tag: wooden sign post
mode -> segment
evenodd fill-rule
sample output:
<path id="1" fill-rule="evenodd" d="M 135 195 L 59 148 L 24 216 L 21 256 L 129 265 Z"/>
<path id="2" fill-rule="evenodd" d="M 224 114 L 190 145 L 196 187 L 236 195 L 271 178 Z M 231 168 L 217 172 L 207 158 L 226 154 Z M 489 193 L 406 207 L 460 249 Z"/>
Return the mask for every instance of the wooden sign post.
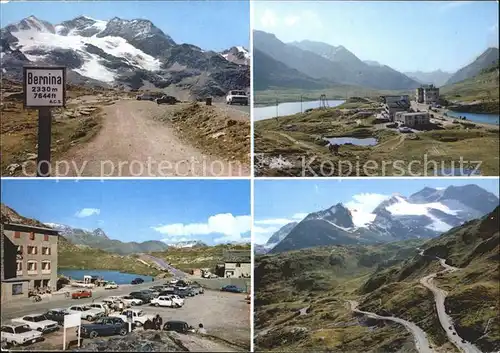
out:
<path id="1" fill-rule="evenodd" d="M 38 109 L 39 114 L 38 129 L 38 140 L 37 177 L 50 177 L 51 148 L 51 128 L 52 124 L 51 107 L 64 107 L 66 95 L 66 67 L 23 67 L 23 80 L 24 108 L 33 109 Z"/>

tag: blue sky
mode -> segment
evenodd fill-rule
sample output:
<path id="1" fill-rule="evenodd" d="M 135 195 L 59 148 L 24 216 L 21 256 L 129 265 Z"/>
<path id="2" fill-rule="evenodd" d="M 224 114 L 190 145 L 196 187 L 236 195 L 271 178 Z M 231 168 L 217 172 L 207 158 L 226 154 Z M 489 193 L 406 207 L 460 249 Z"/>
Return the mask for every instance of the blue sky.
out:
<path id="1" fill-rule="evenodd" d="M 110 238 L 125 241 L 164 240 L 169 243 L 186 240 L 201 240 L 209 244 L 239 240 L 250 237 L 251 218 L 250 205 L 250 183 L 246 180 L 108 180 L 101 181 L 95 180 L 11 180 L 3 179 L 1 183 L 2 189 L 2 202 L 23 216 L 37 219 L 42 222 L 58 223 L 80 228 L 89 229 L 102 228 Z"/>
<path id="2" fill-rule="evenodd" d="M 254 18 L 254 28 L 273 33 L 282 41 L 287 42 L 305 40 L 321 41 L 335 46 L 342 45 L 363 60 L 374 60 L 400 71 L 431 71 L 439 69 L 446 71 L 453 72 L 471 62 L 490 46 L 498 46 L 498 1 L 461 1 L 431 2 L 409 1 L 403 2 L 349 1 L 308 1 L 286 2 L 256 1 L 253 6 Z"/>
<path id="3" fill-rule="evenodd" d="M 207 50 L 221 51 L 237 45 L 249 47 L 250 19 L 249 11 L 250 7 L 248 1 L 181 1 L 177 2 L 165 1 L 91 1 L 69 2 L 56 1 L 52 2 L 39 2 L 33 1 L 23 2 L 11 1 L 6 4 L 2 3 L 2 11 L 1 18 L 2 26 L 19 21 L 31 15 L 54 24 L 83 15 L 102 20 L 108 20 L 114 17 L 129 19 L 141 18 L 150 20 L 165 33 L 169 35 L 178 43 L 186 43 L 193 44 Z"/>
<path id="4" fill-rule="evenodd" d="M 309 213 L 328 208 L 338 203 L 342 203 L 349 208 L 360 212 L 369 213 L 385 199 L 395 194 L 407 196 L 419 191 L 425 187 L 438 188 L 443 188 L 453 185 L 460 185 L 475 184 L 488 191 L 494 193 L 498 198 L 499 192 L 498 179 L 458 179 L 448 180 L 428 178 L 424 179 L 394 179 L 390 178 L 376 179 L 345 179 L 301 180 L 292 179 L 274 180 L 256 180 L 254 188 L 254 239 L 257 244 L 265 243 L 270 235 L 284 225 L 292 221 L 299 221 Z"/>

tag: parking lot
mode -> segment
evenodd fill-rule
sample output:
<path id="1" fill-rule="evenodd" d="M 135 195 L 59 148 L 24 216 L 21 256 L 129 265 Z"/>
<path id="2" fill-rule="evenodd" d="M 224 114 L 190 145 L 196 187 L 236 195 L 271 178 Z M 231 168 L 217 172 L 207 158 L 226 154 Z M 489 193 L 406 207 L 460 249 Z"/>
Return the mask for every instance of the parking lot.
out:
<path id="1" fill-rule="evenodd" d="M 147 304 L 134 307 L 144 311 L 145 314 L 159 314 L 162 318 L 164 323 L 170 320 L 179 320 L 184 321 L 196 328 L 201 322 L 204 326 L 208 335 L 215 336 L 242 346 L 250 346 L 250 306 L 245 300 L 246 294 L 229 293 L 212 290 L 206 290 L 204 294 L 197 295 L 193 297 L 185 298 L 184 307 L 178 308 L 155 307 Z M 50 309 L 59 308 L 65 308 L 77 304 L 89 304 L 93 301 L 98 301 L 110 295 L 124 295 L 134 290 L 149 288 L 150 283 L 128 288 L 122 288 L 119 294 L 116 290 L 101 292 L 90 299 L 73 300 L 64 298 L 64 299 L 35 303 L 31 303 L 26 307 L 22 306 L 16 308 L 11 305 L 2 309 L 2 323 L 7 323 L 10 319 L 29 314 L 43 313 Z M 45 341 L 33 344 L 27 349 L 53 349 L 57 347 L 62 347 L 63 335 L 61 329 L 60 331 L 44 335 Z M 68 340 L 76 339 L 75 330 L 68 329 Z M 84 324 L 88 322 L 81 320 Z"/>

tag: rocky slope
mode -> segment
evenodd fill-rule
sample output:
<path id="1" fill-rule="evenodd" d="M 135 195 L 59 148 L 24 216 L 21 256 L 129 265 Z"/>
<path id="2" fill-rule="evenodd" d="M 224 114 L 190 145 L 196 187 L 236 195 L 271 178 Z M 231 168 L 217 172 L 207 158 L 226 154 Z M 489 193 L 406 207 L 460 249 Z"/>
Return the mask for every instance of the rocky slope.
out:
<path id="1" fill-rule="evenodd" d="M 21 80 L 23 65 L 62 65 L 68 68 L 68 81 L 72 83 L 136 89 L 151 87 L 158 89 L 169 87 L 175 87 L 180 90 L 188 90 L 194 98 L 202 98 L 208 96 L 221 96 L 231 89 L 247 89 L 250 85 L 250 68 L 243 62 L 234 63 L 239 59 L 239 52 L 230 55 L 204 50 L 191 44 L 179 44 L 148 20 L 141 19 L 127 20 L 116 17 L 106 22 L 83 16 L 54 25 L 31 16 L 16 23 L 2 28 L 0 45 L 2 58 L 1 68 L 7 78 Z M 248 52 L 242 56 L 248 57 Z"/>
<path id="2" fill-rule="evenodd" d="M 166 250 L 168 248 L 167 244 L 160 241 L 130 242 L 124 242 L 109 238 L 103 230 L 99 228 L 91 231 L 53 223 L 46 223 L 46 226 L 59 230 L 61 233 L 67 240 L 76 245 L 83 245 L 103 250 L 114 253 L 121 254 L 145 253 L 149 252 Z"/>
<path id="3" fill-rule="evenodd" d="M 254 48 L 268 55 L 273 59 L 314 79 L 325 80 L 325 83 L 331 83 L 363 86 L 368 88 L 397 90 L 414 88 L 419 85 L 416 81 L 386 66 L 375 66 L 367 64 L 343 47 L 335 47 L 324 43 L 308 41 L 289 43 L 282 43 L 275 35 L 261 31 L 254 31 Z M 259 63 L 256 57 L 254 64 L 257 68 Z"/>
<path id="4" fill-rule="evenodd" d="M 443 189 L 426 188 L 408 197 L 400 195 L 395 195 L 379 204 L 369 215 L 360 216 L 356 210 L 350 210 L 340 203 L 328 209 L 315 212 L 310 214 L 299 223 L 293 226 L 291 230 L 270 252 L 274 253 L 318 246 L 358 244 L 372 244 L 418 238 L 433 238 L 465 222 L 485 215 L 498 205 L 498 197 L 474 184 L 462 186 L 453 186 Z"/>
<path id="5" fill-rule="evenodd" d="M 499 58 L 499 48 L 491 47 L 486 50 L 471 63 L 464 67 L 459 70 L 455 73 L 447 80 L 446 85 L 450 85 L 473 77 L 478 75 L 482 70 L 492 66 L 497 65 Z"/>

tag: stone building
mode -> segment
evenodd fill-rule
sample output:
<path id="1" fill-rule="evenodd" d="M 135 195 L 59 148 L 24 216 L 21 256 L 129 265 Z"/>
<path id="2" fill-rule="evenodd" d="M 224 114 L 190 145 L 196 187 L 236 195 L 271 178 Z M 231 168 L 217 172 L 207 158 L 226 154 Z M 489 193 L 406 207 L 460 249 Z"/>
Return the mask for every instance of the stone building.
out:
<path id="1" fill-rule="evenodd" d="M 53 229 L 27 225 L 11 223 L 2 223 L 1 296 L 2 302 L 28 297 L 28 291 L 38 288 L 47 288 L 55 292 L 57 284 L 57 269 L 58 231 Z"/>

